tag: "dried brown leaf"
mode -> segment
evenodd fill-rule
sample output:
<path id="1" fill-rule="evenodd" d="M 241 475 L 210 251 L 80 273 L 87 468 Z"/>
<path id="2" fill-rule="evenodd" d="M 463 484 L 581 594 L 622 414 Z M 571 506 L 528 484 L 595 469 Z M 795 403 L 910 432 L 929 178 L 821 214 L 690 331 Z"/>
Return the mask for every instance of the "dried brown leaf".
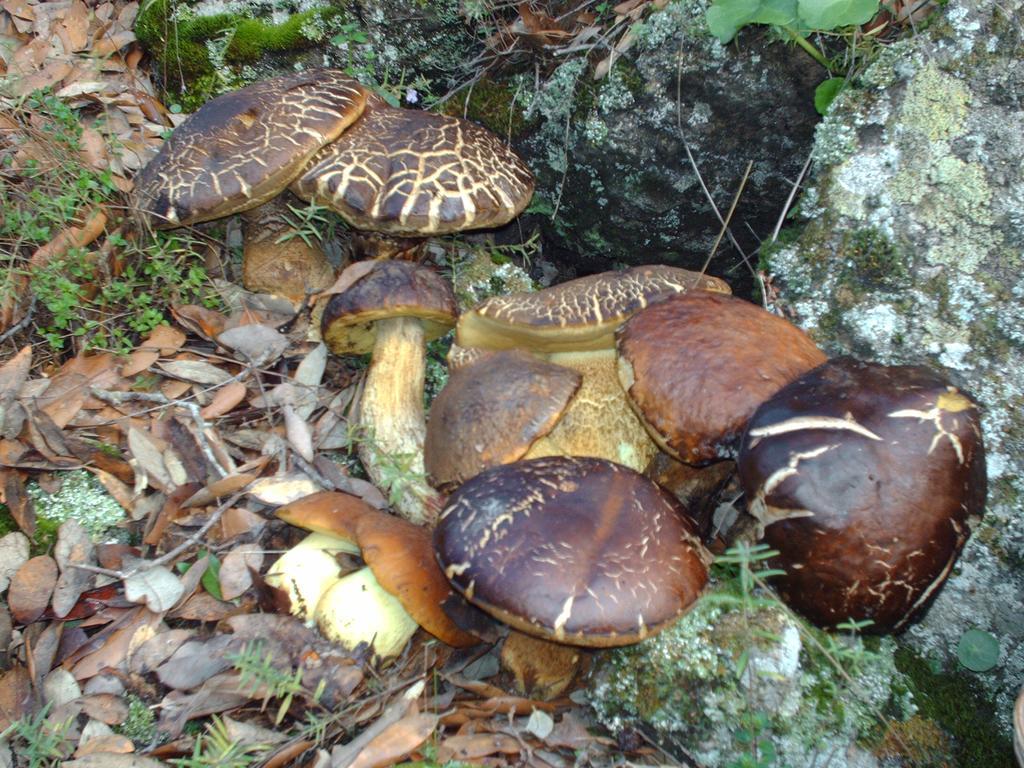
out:
<path id="1" fill-rule="evenodd" d="M 11 532 L 0 539 L 0 593 L 6 591 L 14 574 L 28 561 L 30 548 L 29 539 L 23 534 L 19 532 Z"/>
<path id="2" fill-rule="evenodd" d="M 260 324 L 249 324 L 227 329 L 217 337 L 217 342 L 235 352 L 242 361 L 261 367 L 273 363 L 286 351 L 289 345 L 288 338 L 274 328 Z"/>
<path id="3" fill-rule="evenodd" d="M 128 705 L 122 697 L 109 693 L 99 693 L 82 697 L 81 701 L 84 711 L 88 716 L 108 725 L 117 725 L 123 723 L 128 718 L 129 712 Z"/>
<path id="4" fill-rule="evenodd" d="M 141 429 L 131 427 L 128 431 L 128 446 L 134 460 L 156 487 L 166 492 L 172 489 L 172 482 L 171 477 L 164 463 L 163 452 L 153 439 L 149 433 Z"/>
<path id="5" fill-rule="evenodd" d="M 319 486 L 304 474 L 292 473 L 282 477 L 262 478 L 253 482 L 249 488 L 248 493 L 263 503 L 270 505 L 281 505 L 286 504 L 322 490 Z"/>
<path id="6" fill-rule="evenodd" d="M 243 544 L 236 547 L 223 559 L 219 575 L 219 579 L 223 598 L 228 601 L 234 599 L 245 593 L 253 584 L 251 571 L 259 572 L 263 559 L 263 555 L 259 547 L 254 544 Z"/>
<path id="7" fill-rule="evenodd" d="M 286 404 L 283 409 L 286 432 L 289 443 L 299 456 L 308 462 L 312 462 L 314 458 L 312 431 L 305 419 L 299 416 L 291 405 Z"/>
<path id="8" fill-rule="evenodd" d="M 496 754 L 517 754 L 522 750 L 522 746 L 518 740 L 511 736 L 505 734 L 487 733 L 459 735 L 446 738 L 438 745 L 437 758 L 439 762 L 474 760 Z"/>
<path id="9" fill-rule="evenodd" d="M 217 389 L 211 402 L 201 410 L 201 414 L 204 419 L 213 419 L 228 413 L 245 400 L 247 390 L 243 382 L 233 381 Z"/>
<path id="10" fill-rule="evenodd" d="M 15 721 L 20 719 L 31 712 L 34 704 L 32 691 L 31 678 L 28 670 L 25 666 L 19 665 L 11 668 L 0 676 L 0 730 L 5 730 Z"/>
<path id="11" fill-rule="evenodd" d="M 180 330 L 167 325 L 160 325 L 152 331 L 148 337 L 131 353 L 121 370 L 122 376 L 129 377 L 134 376 L 150 367 L 162 356 L 168 356 L 178 351 L 184 344 L 187 337 Z"/>
<path id="12" fill-rule="evenodd" d="M 16 438 L 21 429 L 20 419 L 13 419 L 11 409 L 16 403 L 16 398 L 27 380 L 32 360 L 32 346 L 24 347 L 12 358 L 0 367 L 0 434 L 9 439 Z M 13 421 L 18 421 L 16 430 Z"/>
<path id="13" fill-rule="evenodd" d="M 238 674 L 233 672 L 221 674 L 209 679 L 194 693 L 188 694 L 175 690 L 168 694 L 161 702 L 161 713 L 158 730 L 173 738 L 178 736 L 188 720 L 232 709 L 248 702 L 252 698 L 247 691 L 240 690 Z"/>
<path id="14" fill-rule="evenodd" d="M 76 604 L 81 594 L 92 587 L 95 579 L 94 574 L 74 566 L 79 565 L 95 565 L 94 545 L 88 533 L 77 520 L 69 519 L 60 525 L 54 552 L 54 556 L 61 573 L 54 590 L 52 604 L 54 615 L 59 618 L 65 617 Z"/>
<path id="15" fill-rule="evenodd" d="M 87 739 L 83 730 L 83 738 L 74 755 L 75 758 L 82 758 L 92 756 L 100 756 L 108 754 L 119 755 L 128 755 L 134 752 L 134 743 L 128 738 L 120 734 L 111 733 L 100 735 L 96 734 Z"/>
<path id="16" fill-rule="evenodd" d="M 179 578 L 164 566 L 147 567 L 124 581 L 125 596 L 130 602 L 145 603 L 150 610 L 156 613 L 162 613 L 171 609 L 178 601 L 184 592 L 184 588 Z"/>
<path id="17" fill-rule="evenodd" d="M 197 360 L 183 360 L 181 361 L 171 361 L 157 364 L 159 368 L 174 377 L 203 385 L 223 385 L 231 379 L 231 374 L 213 364 Z"/>
<path id="18" fill-rule="evenodd" d="M 188 690 L 196 688 L 212 677 L 231 667 L 231 662 L 227 657 L 231 648 L 238 645 L 230 635 L 218 635 L 206 641 L 192 640 L 185 643 L 165 662 L 156 671 L 157 676 L 163 684 L 171 688 L 182 690 Z"/>
<path id="19" fill-rule="evenodd" d="M 86 755 L 86 756 L 61 763 L 61 768 L 166 768 L 165 764 L 157 760 L 139 755 L 108 752 L 98 753 Z"/>
<path id="20" fill-rule="evenodd" d="M 18 624 L 29 624 L 37 620 L 48 606 L 58 575 L 58 567 L 53 558 L 44 555 L 31 558 L 12 577 L 8 594 L 8 602 L 12 616 Z"/>
<path id="21" fill-rule="evenodd" d="M 352 762 L 347 764 L 351 768 L 380 768 L 393 765 L 414 751 L 426 741 L 434 731 L 439 719 L 437 715 L 419 712 L 410 714 L 387 728 L 369 743 Z M 341 768 L 340 764 L 334 763 L 335 768 Z"/>

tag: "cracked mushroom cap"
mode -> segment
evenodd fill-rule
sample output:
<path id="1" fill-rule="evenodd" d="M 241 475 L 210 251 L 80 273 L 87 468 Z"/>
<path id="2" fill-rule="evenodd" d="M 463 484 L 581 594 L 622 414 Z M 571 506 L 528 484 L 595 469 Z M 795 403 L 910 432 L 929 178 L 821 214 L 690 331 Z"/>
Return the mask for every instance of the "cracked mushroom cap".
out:
<path id="1" fill-rule="evenodd" d="M 761 403 L 795 378 L 824 362 L 826 358 L 803 330 L 747 301 L 722 294 L 695 292 L 671 297 L 632 316 L 617 333 L 618 375 L 633 408 L 661 449 L 680 461 L 697 464 L 733 456 L 745 423 Z"/>
<path id="2" fill-rule="evenodd" d="M 426 341 L 443 336 L 456 323 L 457 309 L 451 285 L 429 267 L 406 261 L 381 260 L 355 264 L 364 272 L 343 292 L 331 296 L 324 311 L 321 324 L 323 340 L 334 354 L 364 354 L 372 351 L 376 337 L 375 321 L 395 317 L 416 317 L 422 321 Z"/>
<path id="3" fill-rule="evenodd" d="M 319 149 L 341 135 L 363 110 L 368 92 L 354 80 L 337 70 L 326 69 L 295 73 L 267 80 L 212 99 L 180 125 L 135 180 L 135 207 L 148 214 L 157 229 L 189 225 L 226 216 L 262 204 L 285 189 Z"/>
<path id="4" fill-rule="evenodd" d="M 640 474 L 612 462 L 591 458 L 551 457 L 513 463 L 486 470 L 461 486 L 450 498 L 434 533 L 434 546 L 445 575 L 466 599 L 515 629 L 547 640 L 582 646 L 607 647 L 635 643 L 667 627 L 695 601 L 708 578 L 703 551 L 685 512 L 674 498 Z"/>
<path id="5" fill-rule="evenodd" d="M 424 449 L 425 468 L 432 484 L 441 489 L 452 489 L 487 468 L 513 462 L 523 457 L 534 443 L 553 429 L 580 387 L 582 374 L 565 367 L 540 360 L 522 351 L 508 350 L 485 354 L 481 360 L 454 370 L 431 406 Z"/>
<path id="6" fill-rule="evenodd" d="M 290 188 L 298 196 L 332 208 L 356 229 L 376 231 L 399 236 L 430 236 L 477 228 L 496 227 L 509 222 L 525 208 L 533 194 L 533 176 L 521 159 L 494 134 L 467 120 L 423 111 L 394 108 L 371 96 L 361 117 L 341 138 L 323 149 Z"/>
<path id="7" fill-rule="evenodd" d="M 833 626 L 849 619 L 874 621 L 868 632 L 899 631 L 918 615 L 948 576 L 970 532 L 967 519 L 982 514 L 986 490 L 985 462 L 978 406 L 930 369 L 919 366 L 887 366 L 845 358 L 833 359 L 784 388 L 757 410 L 747 428 L 739 461 L 739 475 L 751 512 L 765 528 L 765 541 L 780 553 L 776 564 L 787 571 L 776 583 L 783 599 L 818 625 Z"/>
<path id="8" fill-rule="evenodd" d="M 420 626 L 447 644 L 456 647 L 468 647 L 479 642 L 475 637 L 460 629 L 444 613 L 440 605 L 452 595 L 451 588 L 434 559 L 430 530 L 375 509 L 355 496 L 336 492 L 320 492 L 280 508 L 276 514 L 284 521 L 311 531 L 354 542 L 377 582 L 385 591 L 398 599 L 404 608 Z"/>
<path id="9" fill-rule="evenodd" d="M 458 323 L 456 343 L 464 347 L 480 347 L 490 349 L 524 348 L 539 352 L 587 351 L 614 348 L 614 332 L 621 323 L 650 304 L 671 295 L 690 291 L 730 293 L 728 285 L 720 279 L 676 267 L 655 265 L 634 267 L 621 272 L 610 271 L 565 282 L 537 292 L 522 292 L 491 297 L 462 315 Z"/>

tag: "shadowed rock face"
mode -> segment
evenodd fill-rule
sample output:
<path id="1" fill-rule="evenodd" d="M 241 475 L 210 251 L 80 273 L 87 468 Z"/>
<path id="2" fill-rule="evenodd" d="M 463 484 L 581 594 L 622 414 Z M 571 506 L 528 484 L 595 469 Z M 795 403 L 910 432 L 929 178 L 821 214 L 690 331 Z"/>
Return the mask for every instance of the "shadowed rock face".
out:
<path id="1" fill-rule="evenodd" d="M 545 83 L 528 110 L 545 121 L 539 130 L 516 146 L 538 177 L 538 195 L 559 203 L 556 221 L 547 223 L 545 233 L 566 260 L 586 271 L 606 270 L 614 261 L 630 264 L 662 262 L 700 270 L 721 227 L 689 163 L 684 142 L 688 145 L 723 218 L 751 160 L 754 164 L 732 222 L 732 231 L 748 253 L 757 244 L 747 225 L 762 238 L 769 234 L 808 154 L 818 117 L 813 107 L 813 90 L 823 75 L 813 60 L 783 45 L 769 45 L 755 30 L 741 33 L 738 43 L 724 48 L 706 31 L 702 2 L 673 3 L 648 17 L 635 46 L 601 83 L 594 83 L 589 72 L 574 72 L 568 63 Z M 748 274 L 726 239 L 711 266 L 712 275 Z"/>

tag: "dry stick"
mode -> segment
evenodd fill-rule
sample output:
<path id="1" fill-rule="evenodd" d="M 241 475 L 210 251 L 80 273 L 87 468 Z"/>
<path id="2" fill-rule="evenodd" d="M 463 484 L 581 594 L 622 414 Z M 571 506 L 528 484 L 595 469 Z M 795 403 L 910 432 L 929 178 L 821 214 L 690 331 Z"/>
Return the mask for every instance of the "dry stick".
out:
<path id="1" fill-rule="evenodd" d="M 728 229 L 731 220 L 750 174 L 753 161 L 749 161 L 739 185 L 718 235 L 715 240 L 707 258 L 700 271 L 701 275 L 705 273 L 719 246 L 724 235 Z"/>
<path id="2" fill-rule="evenodd" d="M 569 161 L 569 138 L 572 112 L 571 109 L 567 112 L 566 119 L 563 150 L 564 166 L 559 186 L 559 190 L 555 202 L 551 216 L 551 221 L 554 221 L 557 216 L 560 206 L 568 171 Z M 572 93 L 575 94 L 576 86 L 578 79 L 578 75 L 572 86 Z"/>
<path id="3" fill-rule="evenodd" d="M 794 182 L 774 228 L 769 242 L 774 243 L 777 239 L 785 220 L 785 218 L 792 204 L 812 161 L 813 155 L 813 150 L 809 154 L 795 182 Z"/>
<path id="4" fill-rule="evenodd" d="M 33 295 L 31 298 L 30 304 L 22 318 L 16 323 L 0 334 L 0 343 L 4 342 L 9 338 L 17 333 L 31 323 L 37 303 L 37 297 Z"/>

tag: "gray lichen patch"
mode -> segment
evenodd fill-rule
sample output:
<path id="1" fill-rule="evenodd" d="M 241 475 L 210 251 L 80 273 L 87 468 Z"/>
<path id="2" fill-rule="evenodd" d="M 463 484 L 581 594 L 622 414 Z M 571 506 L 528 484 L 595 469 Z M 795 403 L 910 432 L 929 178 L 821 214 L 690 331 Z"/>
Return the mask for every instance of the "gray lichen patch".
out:
<path id="1" fill-rule="evenodd" d="M 47 493 L 35 483 L 28 484 L 25 490 L 34 503 L 38 526 L 44 535 L 52 534 L 65 520 L 73 519 L 80 523 L 96 541 L 109 536 L 114 528 L 125 519 L 125 511 L 109 494 L 92 474 L 85 470 L 76 470 L 60 475 L 61 486 L 55 493 Z"/>

